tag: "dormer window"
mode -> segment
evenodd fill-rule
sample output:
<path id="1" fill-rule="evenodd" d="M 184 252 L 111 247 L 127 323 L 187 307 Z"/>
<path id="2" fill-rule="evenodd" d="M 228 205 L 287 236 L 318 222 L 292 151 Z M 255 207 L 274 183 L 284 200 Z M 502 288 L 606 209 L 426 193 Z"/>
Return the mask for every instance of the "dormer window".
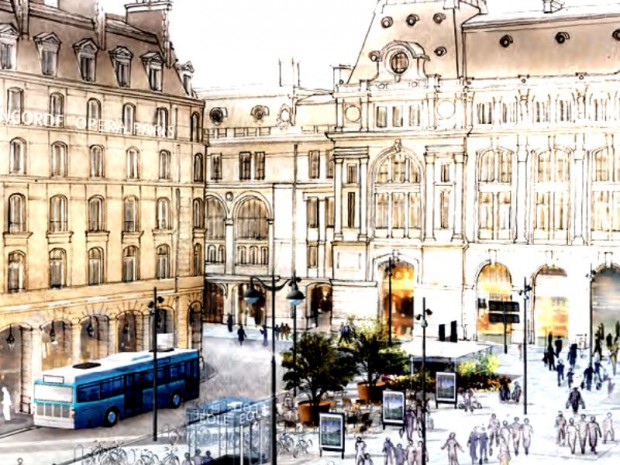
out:
<path id="1" fill-rule="evenodd" d="M 16 44 L 18 36 L 18 32 L 13 25 L 5 23 L 6 24 L 0 24 L 0 68 L 3 70 L 11 70 L 15 69 L 16 57 Z"/>
<path id="2" fill-rule="evenodd" d="M 59 48 L 61 43 L 57 36 L 53 33 L 43 33 L 36 36 L 34 40 L 37 46 L 39 53 L 41 68 L 41 73 L 45 76 L 55 77 L 57 73 L 57 59 Z"/>
<path id="3" fill-rule="evenodd" d="M 125 47 L 118 46 L 109 53 L 112 61 L 118 85 L 121 87 L 130 87 L 131 69 L 131 61 L 134 55 Z"/>
<path id="4" fill-rule="evenodd" d="M 192 78 L 194 73 L 194 69 L 190 61 L 184 64 L 176 67 L 182 79 L 183 84 L 185 91 L 188 96 L 193 96 L 192 82 Z"/>
<path id="5" fill-rule="evenodd" d="M 92 39 L 83 39 L 83 40 L 75 44 L 74 47 L 78 61 L 81 76 L 84 81 L 89 82 L 95 82 L 96 62 L 97 52 L 98 50 L 96 45 Z"/>
<path id="6" fill-rule="evenodd" d="M 162 77 L 164 60 L 159 52 L 150 52 L 143 55 L 141 58 L 147 74 L 150 89 L 154 91 L 162 91 Z"/>

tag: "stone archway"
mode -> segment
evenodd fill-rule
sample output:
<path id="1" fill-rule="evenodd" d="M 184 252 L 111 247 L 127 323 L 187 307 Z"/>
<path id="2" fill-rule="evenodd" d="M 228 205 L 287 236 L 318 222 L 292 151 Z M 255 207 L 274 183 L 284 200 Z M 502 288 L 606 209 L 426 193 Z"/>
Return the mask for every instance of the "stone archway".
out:
<path id="1" fill-rule="evenodd" d="M 568 290 L 568 282 L 566 272 L 560 268 L 544 266 L 536 275 L 534 279 L 534 298 L 532 314 L 533 322 L 533 341 L 536 345 L 546 347 L 549 334 L 555 337 L 568 338 L 569 309 Z"/>
<path id="2" fill-rule="evenodd" d="M 131 312 L 126 312 L 118 316 L 118 352 L 133 352 L 137 351 L 139 346 L 138 339 L 138 330 L 137 326 L 138 320 L 135 313 Z"/>
<path id="3" fill-rule="evenodd" d="M 607 335 L 611 334 L 613 339 L 620 336 L 620 269 L 615 268 L 605 268 L 597 272 L 592 282 L 592 313 L 593 335 L 602 332 L 605 341 Z M 605 348 L 606 341 L 601 345 Z M 584 330 L 583 333 L 588 332 Z"/>
<path id="4" fill-rule="evenodd" d="M 109 320 L 107 316 L 101 315 L 91 315 L 84 318 L 80 323 L 80 362 L 96 360 L 108 356 L 109 327 Z"/>
<path id="5" fill-rule="evenodd" d="M 43 371 L 46 370 L 67 366 L 72 364 L 72 324 L 63 320 L 54 320 L 41 327 L 41 350 L 42 362 L 41 367 Z"/>
<path id="6" fill-rule="evenodd" d="M 476 287 L 477 301 L 477 315 L 476 336 L 477 340 L 487 340 L 497 342 L 503 342 L 504 327 L 503 323 L 490 323 L 489 318 L 489 301 L 510 301 L 512 292 L 512 282 L 510 274 L 506 266 L 500 263 L 489 263 L 482 268 L 478 276 Z M 505 331 L 510 335 L 512 332 L 512 325 L 508 324 Z"/>
<path id="7" fill-rule="evenodd" d="M 208 282 L 205 284 L 206 288 L 206 299 L 205 312 L 203 316 L 204 321 L 211 323 L 224 323 L 224 310 L 225 294 L 223 286 L 213 283 Z"/>
<path id="8" fill-rule="evenodd" d="M 306 307 L 306 329 L 313 326 L 323 329 L 331 329 L 333 303 L 332 298 L 333 293 L 331 285 L 326 283 L 322 284 L 319 283 L 309 287 L 307 293 L 307 297 L 308 303 Z"/>
<path id="9" fill-rule="evenodd" d="M 415 283 L 413 266 L 404 262 L 399 262 L 392 271 L 392 292 L 391 294 L 392 304 L 391 308 L 392 316 L 391 320 L 393 337 L 410 337 L 413 329 L 413 311 L 414 289 Z M 389 277 L 387 271 L 387 262 L 384 266 L 384 275 L 381 286 L 381 321 L 387 328 L 389 324 L 390 295 L 389 290 Z"/>
<path id="10" fill-rule="evenodd" d="M 266 297 L 266 292 L 259 283 L 255 282 L 254 285 L 258 289 L 261 294 L 261 298 L 254 304 L 248 304 L 244 299 L 244 295 L 249 286 L 248 282 L 240 284 L 235 287 L 235 302 L 236 306 L 234 310 L 234 315 L 235 323 L 244 325 L 253 324 L 258 327 L 262 325 L 267 316 L 266 311 L 267 298 Z"/>
<path id="11" fill-rule="evenodd" d="M 11 325 L 0 331 L 0 385 L 6 386 L 11 396 L 14 407 L 17 407 L 20 412 L 31 413 L 32 373 L 32 337 L 33 333 L 32 329 L 23 325 Z"/>

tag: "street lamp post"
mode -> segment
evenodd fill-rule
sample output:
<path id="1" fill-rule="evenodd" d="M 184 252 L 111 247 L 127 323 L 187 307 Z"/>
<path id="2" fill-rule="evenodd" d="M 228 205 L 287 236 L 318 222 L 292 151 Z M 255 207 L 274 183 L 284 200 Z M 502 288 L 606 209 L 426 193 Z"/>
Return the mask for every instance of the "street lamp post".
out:
<path id="1" fill-rule="evenodd" d="M 432 311 L 426 308 L 426 301 L 424 296 L 422 300 L 423 304 L 423 310 L 421 314 L 416 315 L 416 320 L 421 321 L 422 331 L 422 364 L 421 368 L 422 372 L 422 408 L 423 414 L 421 432 L 422 430 L 422 464 L 426 464 L 426 411 L 427 407 L 426 398 L 426 343 L 426 329 L 428 325 L 427 317 L 432 315 Z"/>
<path id="2" fill-rule="evenodd" d="M 592 375 L 593 359 L 593 348 L 594 350 L 593 341 L 593 301 L 592 297 L 593 291 L 592 285 L 594 278 L 596 275 L 596 271 L 592 270 L 592 268 L 590 265 L 590 272 L 586 276 L 589 280 L 590 285 L 589 290 L 589 364 L 590 376 Z"/>
<path id="3" fill-rule="evenodd" d="M 158 363 L 157 358 L 157 340 L 158 314 L 158 309 L 157 304 L 161 304 L 165 301 L 161 296 L 157 296 L 157 290 L 156 286 L 153 290 L 153 301 L 149 302 L 148 307 L 151 311 L 153 317 L 152 332 L 152 336 L 153 364 L 153 441 L 157 443 L 158 437 L 157 429 L 158 419 L 158 412 L 157 389 L 158 389 L 157 380 Z"/>
<path id="4" fill-rule="evenodd" d="M 529 298 L 529 294 L 532 290 L 531 286 L 527 284 L 527 280 L 524 276 L 523 288 L 517 292 L 523 297 L 523 347 L 522 352 L 523 360 L 524 378 L 523 383 L 524 415 L 527 415 L 527 394 L 528 390 L 527 377 L 527 346 L 528 342 L 527 337 L 527 302 Z"/>
<path id="5" fill-rule="evenodd" d="M 391 347 L 392 343 L 392 284 L 393 270 L 396 266 L 398 259 L 396 252 L 393 250 L 391 255 L 388 259 L 388 266 L 387 270 L 388 278 L 388 334 L 388 343 Z"/>
<path id="6" fill-rule="evenodd" d="M 253 281 L 257 280 L 266 290 L 271 291 L 272 295 L 271 301 L 272 305 L 272 347 L 271 372 L 271 465 L 277 465 L 277 459 L 276 402 L 276 393 L 277 389 L 276 376 L 276 337 L 275 328 L 276 324 L 275 313 L 275 305 L 276 293 L 282 289 L 288 284 L 293 288 L 286 297 L 291 305 L 296 306 L 300 304 L 305 298 L 304 294 L 300 292 L 296 284 L 302 280 L 293 274 L 292 278 L 288 279 L 281 283 L 277 283 L 276 276 L 272 274 L 270 285 L 258 277 L 251 277 L 249 289 L 244 293 L 244 300 L 251 305 L 259 301 L 261 294 L 254 288 Z"/>

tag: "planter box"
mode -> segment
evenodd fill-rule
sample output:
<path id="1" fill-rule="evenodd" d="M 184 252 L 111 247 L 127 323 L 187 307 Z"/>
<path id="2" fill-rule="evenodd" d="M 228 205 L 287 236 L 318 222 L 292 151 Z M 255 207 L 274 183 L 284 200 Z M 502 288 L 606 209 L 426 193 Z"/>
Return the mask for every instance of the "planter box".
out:
<path id="1" fill-rule="evenodd" d="M 303 401 L 298 403 L 299 418 L 301 423 L 307 425 L 318 426 L 319 422 L 319 413 L 326 413 L 330 411 L 330 401 L 320 401 L 318 408 L 313 407 L 310 401 Z"/>
<path id="2" fill-rule="evenodd" d="M 376 402 L 382 402 L 382 394 L 386 387 L 386 383 L 382 381 L 378 381 L 371 389 L 367 382 L 357 382 L 358 397 L 360 401 L 365 403 Z"/>

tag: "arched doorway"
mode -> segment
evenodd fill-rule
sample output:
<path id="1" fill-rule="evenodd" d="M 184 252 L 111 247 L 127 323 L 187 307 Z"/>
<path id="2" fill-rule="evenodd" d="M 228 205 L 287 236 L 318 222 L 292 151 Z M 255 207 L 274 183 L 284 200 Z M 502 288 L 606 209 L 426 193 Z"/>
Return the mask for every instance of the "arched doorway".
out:
<path id="1" fill-rule="evenodd" d="M 560 268 L 544 266 L 537 274 L 534 279 L 534 301 L 533 310 L 534 332 L 534 341 L 536 345 L 546 347 L 548 334 L 552 334 L 554 338 L 559 337 L 564 338 L 568 337 L 569 302 L 567 296 L 568 292 L 567 285 L 566 272 Z"/>
<path id="2" fill-rule="evenodd" d="M 14 406 L 18 406 L 19 412 L 30 413 L 31 405 L 30 400 L 31 396 L 32 374 L 30 363 L 32 347 L 32 329 L 21 325 L 11 325 L 0 332 L 0 385 L 6 386 L 10 394 Z"/>
<path id="3" fill-rule="evenodd" d="M 332 316 L 332 288 L 330 284 L 316 284 L 308 289 L 308 293 L 310 297 L 306 310 L 306 329 L 312 326 L 325 329 L 331 328 Z"/>
<path id="4" fill-rule="evenodd" d="M 605 268 L 598 272 L 592 282 L 592 312 L 593 334 L 597 334 L 598 331 L 602 331 L 605 337 L 609 334 L 614 338 L 620 335 L 620 269 L 616 268 Z M 605 342 L 601 345 L 605 348 Z M 583 333 L 588 332 L 584 330 Z"/>
<path id="5" fill-rule="evenodd" d="M 118 318 L 118 352 L 134 352 L 138 350 L 137 331 L 137 322 L 136 315 L 131 312 L 122 313 Z"/>
<path id="6" fill-rule="evenodd" d="M 42 357 L 42 370 L 47 370 L 66 366 L 72 364 L 72 342 L 71 323 L 61 320 L 53 320 L 53 321 L 41 327 Z"/>
<path id="7" fill-rule="evenodd" d="M 215 323 L 224 323 L 224 315 L 223 317 L 225 296 L 223 287 L 214 283 L 206 283 L 206 298 L 205 313 L 203 317 L 206 322 Z"/>
<path id="8" fill-rule="evenodd" d="M 83 319 L 80 323 L 80 361 L 83 362 L 99 359 L 108 356 L 108 320 L 107 316 L 101 315 L 92 315 Z"/>
<path id="9" fill-rule="evenodd" d="M 503 264 L 497 263 L 490 263 L 483 267 L 478 277 L 476 286 L 477 300 L 477 315 L 476 336 L 478 340 L 487 340 L 497 342 L 503 342 L 504 327 L 503 323 L 490 323 L 489 318 L 489 301 L 511 301 L 512 285 L 511 277 L 507 268 Z M 506 328 L 507 334 L 510 335 L 512 331 L 512 327 L 509 323 Z"/>
<path id="10" fill-rule="evenodd" d="M 190 348 L 195 349 L 201 351 L 202 345 L 202 320 L 201 316 L 202 312 L 202 307 L 200 302 L 194 302 L 188 310 L 188 322 L 189 334 Z"/>
<path id="11" fill-rule="evenodd" d="M 413 266 L 406 263 L 398 263 L 392 271 L 391 297 L 392 301 L 392 315 L 391 322 L 392 326 L 391 331 L 393 337 L 411 336 L 413 328 L 413 310 L 414 288 L 415 283 Z M 384 275 L 381 288 L 382 316 L 382 323 L 388 328 L 389 322 L 389 303 L 390 299 L 389 284 L 389 278 L 386 264 L 384 268 Z"/>
<path id="12" fill-rule="evenodd" d="M 254 282 L 254 286 L 261 294 L 261 298 L 254 304 L 248 304 L 244 299 L 244 294 L 249 287 L 249 284 L 245 283 L 236 286 L 236 296 L 235 323 L 239 324 L 240 323 L 246 326 L 250 323 L 260 327 L 263 323 L 268 324 L 266 320 L 266 292 L 259 283 Z"/>

